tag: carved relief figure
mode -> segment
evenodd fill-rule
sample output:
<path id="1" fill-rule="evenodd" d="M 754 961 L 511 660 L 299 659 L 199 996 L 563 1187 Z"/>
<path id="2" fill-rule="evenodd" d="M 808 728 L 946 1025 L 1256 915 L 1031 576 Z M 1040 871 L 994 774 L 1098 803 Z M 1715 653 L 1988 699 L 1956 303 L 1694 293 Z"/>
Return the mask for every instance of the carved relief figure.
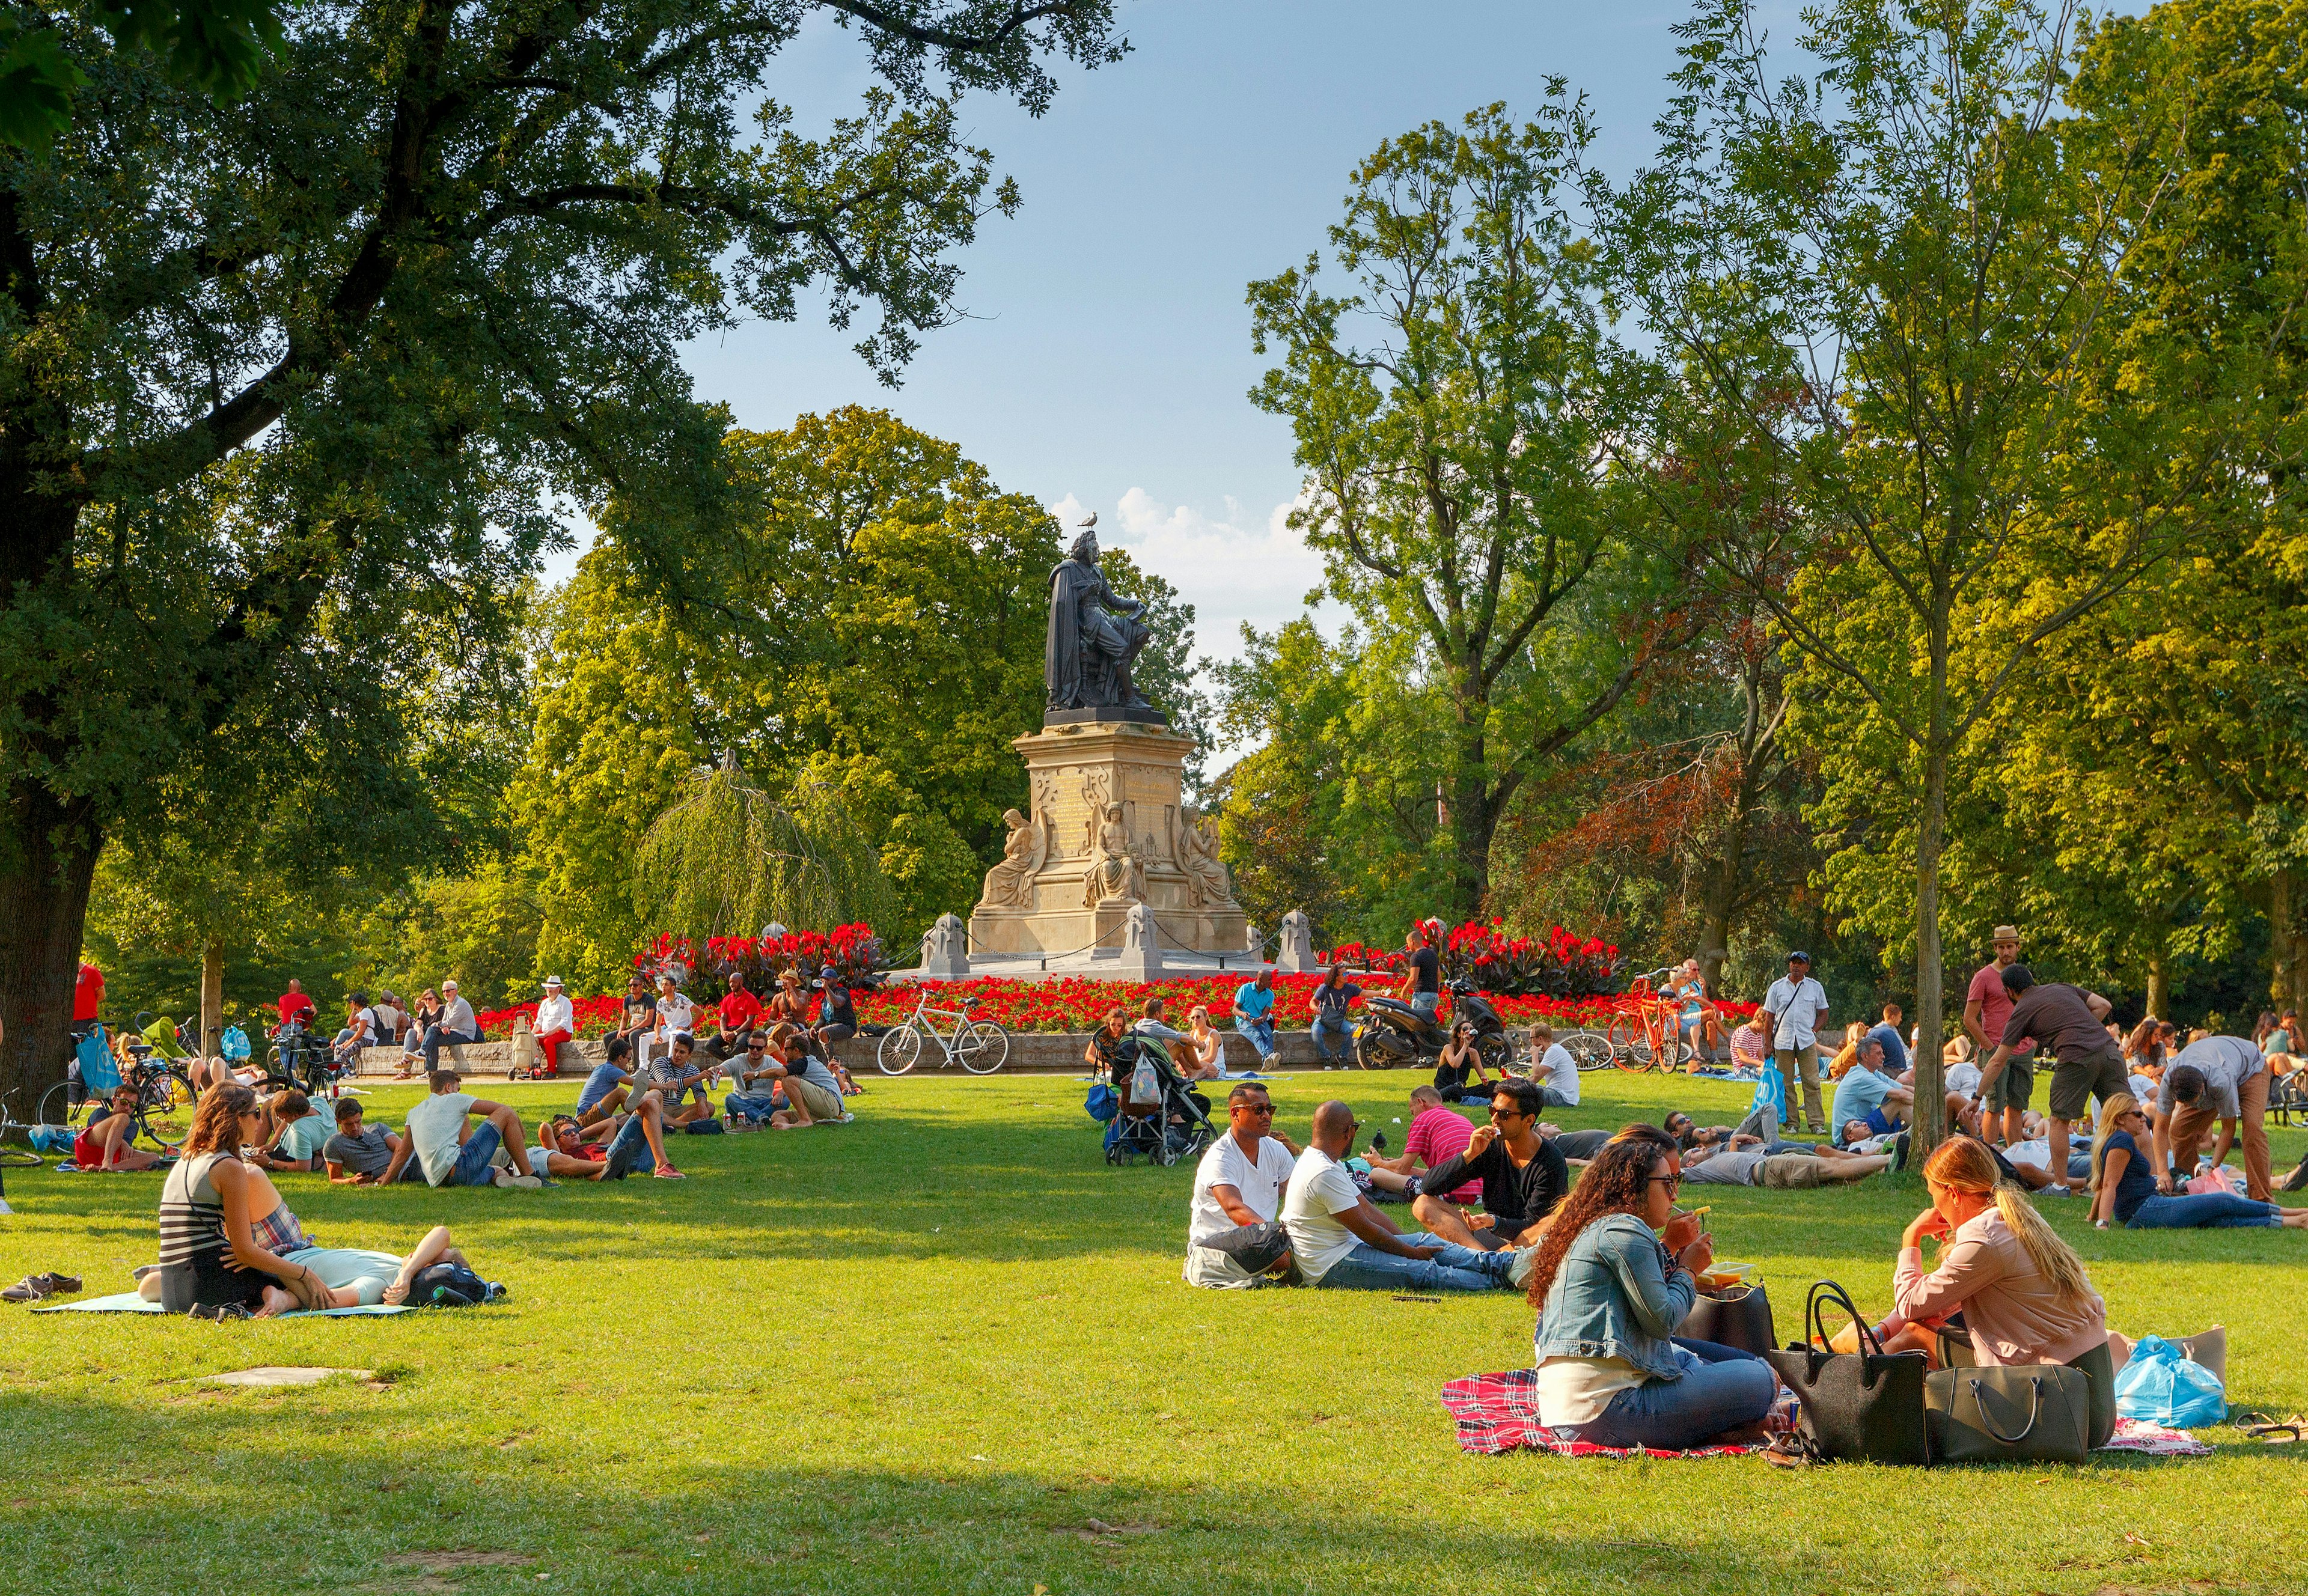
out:
<path id="1" fill-rule="evenodd" d="M 1092 840 L 1091 867 L 1085 880 L 1084 906 L 1115 899 L 1143 901 L 1146 896 L 1142 864 L 1132 853 L 1131 837 L 1124 818 L 1121 804 L 1107 804 L 1102 823 L 1097 823 Z"/>
<path id="2" fill-rule="evenodd" d="M 1046 771 L 1036 776 L 1030 811 L 1034 824 L 1038 829 L 1044 851 L 1045 863 L 1064 858 L 1066 852 L 1052 819 L 1056 808 L 1056 784 L 1054 777 Z"/>
<path id="3" fill-rule="evenodd" d="M 1232 903 L 1228 871 L 1218 857 L 1219 841 L 1215 821 L 1201 816 L 1193 804 L 1183 805 L 1174 846 L 1178 865 L 1187 877 L 1190 903 L 1195 907 Z"/>
<path id="4" fill-rule="evenodd" d="M 1029 820 L 1014 809 L 1005 811 L 1003 819 L 1009 830 L 1003 862 L 991 869 L 985 879 L 982 902 L 986 906 L 1033 907 L 1032 879 L 1044 862 L 1044 826 L 1039 819 Z"/>

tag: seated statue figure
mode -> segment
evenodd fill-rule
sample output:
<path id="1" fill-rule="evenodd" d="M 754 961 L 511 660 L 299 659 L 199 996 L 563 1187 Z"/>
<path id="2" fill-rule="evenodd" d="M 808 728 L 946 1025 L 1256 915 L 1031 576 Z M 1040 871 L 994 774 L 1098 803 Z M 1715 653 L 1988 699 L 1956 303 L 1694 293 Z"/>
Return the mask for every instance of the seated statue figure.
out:
<path id="1" fill-rule="evenodd" d="M 1046 652 L 1046 676 L 1048 708 L 1053 710 L 1106 708 L 1150 708 L 1131 681 L 1133 662 L 1151 636 L 1137 618 L 1143 602 L 1120 596 L 1107 585 L 1098 566 L 1098 548 L 1094 532 L 1085 529 L 1053 573 Z"/>

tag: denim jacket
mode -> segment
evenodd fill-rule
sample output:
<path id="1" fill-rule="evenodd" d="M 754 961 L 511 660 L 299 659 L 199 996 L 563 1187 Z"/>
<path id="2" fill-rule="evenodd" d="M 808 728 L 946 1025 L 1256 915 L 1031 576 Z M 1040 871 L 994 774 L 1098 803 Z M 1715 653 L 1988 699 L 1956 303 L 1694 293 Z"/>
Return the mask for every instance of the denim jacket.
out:
<path id="1" fill-rule="evenodd" d="M 1670 1337 L 1693 1306 L 1697 1285 L 1690 1273 L 1680 1268 L 1647 1225 L 1633 1214 L 1614 1214 L 1590 1223 L 1572 1244 L 1549 1289 L 1536 1334 L 1537 1360 L 1556 1356 L 1620 1359 L 1655 1379 L 1678 1379 L 1682 1372 Z"/>

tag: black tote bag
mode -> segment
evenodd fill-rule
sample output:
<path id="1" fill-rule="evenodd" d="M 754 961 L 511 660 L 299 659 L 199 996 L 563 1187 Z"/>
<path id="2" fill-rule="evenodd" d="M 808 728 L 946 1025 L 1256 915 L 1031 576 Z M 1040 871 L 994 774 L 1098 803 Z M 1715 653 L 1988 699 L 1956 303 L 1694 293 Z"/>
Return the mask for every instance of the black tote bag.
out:
<path id="1" fill-rule="evenodd" d="M 1773 1352 L 1777 1344 L 1772 1309 L 1765 1289 L 1760 1284 L 1753 1286 L 1734 1285 L 1718 1295 L 1701 1294 L 1675 1334 L 1682 1337 L 1717 1343 L 1761 1357 Z"/>
<path id="2" fill-rule="evenodd" d="M 1796 1392 L 1802 1408 L 1800 1435 L 1808 1451 L 1821 1458 L 1927 1467 L 1931 1457 L 1925 1408 L 1925 1355 L 1919 1351 L 1888 1355 L 1843 1289 L 1831 1281 L 1815 1283 L 1807 1298 L 1804 1326 L 1810 1340 L 1827 1340 L 1822 1310 L 1830 1302 L 1847 1312 L 1857 1327 L 1861 1352 L 1830 1353 L 1805 1341 L 1766 1354 L 1779 1377 Z"/>

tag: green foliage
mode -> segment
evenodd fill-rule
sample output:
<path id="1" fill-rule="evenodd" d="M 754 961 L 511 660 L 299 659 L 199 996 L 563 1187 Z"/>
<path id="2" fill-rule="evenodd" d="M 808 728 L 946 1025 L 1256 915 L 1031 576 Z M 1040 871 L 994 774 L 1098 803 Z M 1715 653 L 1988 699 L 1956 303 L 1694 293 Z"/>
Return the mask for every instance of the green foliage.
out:
<path id="1" fill-rule="evenodd" d="M 235 100 L 254 85 L 262 70 L 284 54 L 284 30 L 272 7 L 263 0 L 97 0 L 86 12 L 124 49 L 149 50 L 171 78 L 221 103 Z M 45 25 L 46 15 L 13 4 L 0 15 L 0 144 L 46 148 L 71 122 L 73 96 L 91 80 L 67 51 L 64 30 Z"/>
<path id="2" fill-rule="evenodd" d="M 460 982 L 461 993 L 478 1011 L 534 1000 L 545 971 L 538 967 L 539 905 L 537 881 L 517 861 L 488 860 L 468 874 L 426 876 L 372 905 L 359 918 L 354 938 L 359 955 L 342 973 L 342 985 L 365 989 L 373 999 L 380 990 L 391 990 L 412 1005 L 418 993 L 452 977 Z"/>

